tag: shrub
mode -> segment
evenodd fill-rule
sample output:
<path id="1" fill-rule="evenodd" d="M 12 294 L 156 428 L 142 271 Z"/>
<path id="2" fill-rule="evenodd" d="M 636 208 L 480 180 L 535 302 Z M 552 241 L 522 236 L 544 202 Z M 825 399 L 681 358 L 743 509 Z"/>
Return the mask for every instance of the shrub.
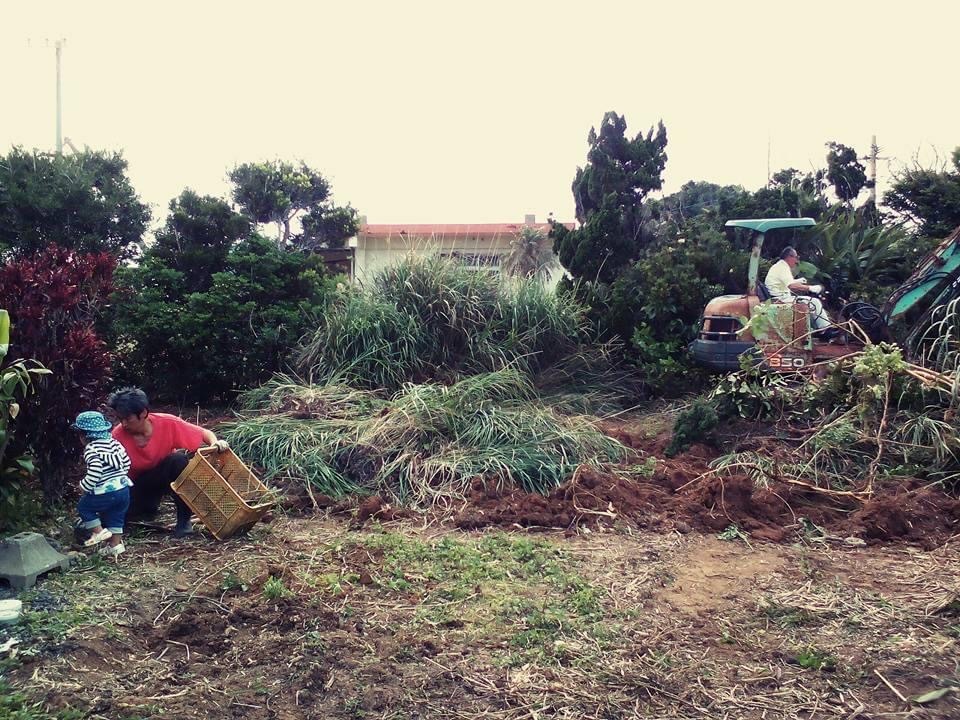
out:
<path id="1" fill-rule="evenodd" d="M 881 302 L 891 287 L 905 280 L 912 271 L 915 261 L 908 249 L 912 245 L 903 226 L 874 226 L 862 215 L 852 212 L 838 212 L 817 227 L 811 240 L 809 258 L 815 272 L 807 278 L 823 283 L 834 296 L 847 299 L 852 298 Z"/>
<path id="2" fill-rule="evenodd" d="M 703 441 L 715 429 L 719 422 L 719 417 L 715 406 L 708 401 L 697 400 L 691 406 L 680 413 L 675 422 L 670 442 L 665 449 L 666 457 L 672 457 L 689 448 L 693 443 Z"/>
<path id="3" fill-rule="evenodd" d="M 123 270 L 117 275 L 121 288 L 115 297 L 113 338 L 122 355 L 120 373 L 125 380 L 143 385 L 157 398 L 201 403 L 255 386 L 283 367 L 289 353 L 325 306 L 333 287 L 317 257 L 277 249 L 271 241 L 255 236 L 231 248 L 220 271 L 211 275 L 202 291 L 184 293 L 183 274 L 149 253 L 142 266 Z"/>
<path id="4" fill-rule="evenodd" d="M 15 422 L 21 411 L 21 402 L 36 390 L 35 380 L 40 376 L 47 375 L 49 371 L 35 363 L 16 361 L 0 371 L 0 530 L 19 529 L 24 521 L 29 522 L 35 513 L 25 507 L 32 499 L 24 483 L 33 477 L 36 469 L 32 457 L 25 454 L 15 455 L 6 453 L 13 437 Z"/>
<path id="5" fill-rule="evenodd" d="M 0 305 L 10 312 L 13 325 L 11 341 L 17 355 L 34 358 L 53 373 L 38 387 L 36 395 L 17 420 L 17 434 L 8 451 L 16 455 L 31 452 L 36 459 L 45 496 L 54 497 L 60 495 L 70 463 L 76 461 L 77 439 L 67 426 L 80 411 L 96 406 L 110 378 L 111 354 L 93 326 L 111 291 L 115 261 L 107 254 L 81 254 L 56 246 L 50 246 L 38 255 L 13 261 L 0 268 Z"/>
<path id="6" fill-rule="evenodd" d="M 629 339 L 631 344 L 631 359 L 638 367 L 653 391 L 662 395 L 674 395 L 699 388 L 706 375 L 694 367 L 686 351 L 686 346 L 696 335 L 700 315 L 708 301 L 725 290 L 734 272 L 732 252 L 721 238 L 712 238 L 712 242 L 667 245 L 650 253 L 621 275 L 611 287 L 608 312 L 605 318 L 607 332 Z M 745 271 L 740 281 L 745 285 Z"/>

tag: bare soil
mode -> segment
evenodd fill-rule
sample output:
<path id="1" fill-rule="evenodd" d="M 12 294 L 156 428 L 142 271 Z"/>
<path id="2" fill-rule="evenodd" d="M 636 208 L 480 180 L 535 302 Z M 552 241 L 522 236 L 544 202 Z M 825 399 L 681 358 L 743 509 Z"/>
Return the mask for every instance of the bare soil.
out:
<path id="1" fill-rule="evenodd" d="M 582 466 L 571 480 L 544 497 L 479 479 L 475 481 L 466 506 L 459 512 L 454 522 L 462 529 L 476 529 L 488 526 L 569 529 L 626 522 L 635 527 L 658 531 L 701 532 L 716 533 L 734 525 L 757 540 L 777 542 L 790 541 L 811 527 L 799 519 L 803 518 L 838 540 L 854 537 L 868 543 L 905 542 L 931 549 L 960 534 L 960 500 L 918 481 L 897 482 L 881 486 L 868 502 L 814 492 L 795 485 L 775 482 L 761 489 L 745 474 L 720 477 L 707 473 L 709 462 L 719 455 L 716 449 L 700 444 L 672 459 L 663 458 L 663 448 L 669 440 L 669 431 L 651 439 L 627 424 L 606 423 L 605 430 L 644 457 L 654 459 L 653 472 L 638 472 L 635 467 L 596 469 Z"/>
<path id="2" fill-rule="evenodd" d="M 954 542 L 933 551 L 885 545 L 861 548 L 720 541 L 713 535 L 596 530 L 566 537 L 560 532 L 475 533 L 399 520 L 361 531 L 349 531 L 346 520 L 284 517 L 222 544 L 205 537 L 183 542 L 155 532 L 132 538 L 119 565 L 94 564 L 43 580 L 44 588 L 61 596 L 66 612 L 89 614 L 60 635 L 39 641 L 39 632 L 61 614 L 31 616 L 37 638 L 23 642 L 20 665 L 7 676 L 51 714 L 71 707 L 101 718 L 638 718 L 894 718 L 956 718 L 960 712 L 960 690 L 922 704 L 914 699 L 932 690 L 960 687 L 960 550 Z"/>

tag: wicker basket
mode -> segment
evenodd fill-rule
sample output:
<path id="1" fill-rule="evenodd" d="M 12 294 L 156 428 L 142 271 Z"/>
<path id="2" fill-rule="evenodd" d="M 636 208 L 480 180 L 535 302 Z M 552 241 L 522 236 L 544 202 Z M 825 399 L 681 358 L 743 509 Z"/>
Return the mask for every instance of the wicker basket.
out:
<path id="1" fill-rule="evenodd" d="M 219 541 L 255 525 L 274 502 L 270 492 L 230 449 L 220 453 L 213 446 L 199 449 L 184 470 L 174 482 L 171 487 Z"/>

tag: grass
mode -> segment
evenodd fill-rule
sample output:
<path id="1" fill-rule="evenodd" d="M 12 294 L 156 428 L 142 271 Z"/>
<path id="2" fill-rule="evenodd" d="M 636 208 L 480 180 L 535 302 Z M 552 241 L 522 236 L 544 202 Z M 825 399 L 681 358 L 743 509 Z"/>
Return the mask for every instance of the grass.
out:
<path id="1" fill-rule="evenodd" d="M 269 600 L 277 600 L 292 595 L 291 591 L 287 588 L 282 579 L 271 575 L 265 582 L 263 588 L 263 595 Z"/>
<path id="2" fill-rule="evenodd" d="M 557 295 L 535 280 L 506 282 L 497 275 L 473 271 L 454 260 L 437 256 L 411 257 L 378 273 L 369 290 L 345 293 L 333 304 L 315 333 L 305 341 L 294 360 L 298 373 L 314 382 L 344 382 L 358 388 L 398 390 L 405 382 L 450 378 L 518 366 L 533 374 L 574 350 L 586 329 L 584 309 L 570 298 Z"/>
<path id="3" fill-rule="evenodd" d="M 834 671 L 837 667 L 837 659 L 830 655 L 824 653 L 813 648 L 807 648 L 796 654 L 796 662 L 801 668 L 824 671 Z"/>
<path id="4" fill-rule="evenodd" d="M 304 482 L 326 494 L 336 496 L 360 490 L 387 495 L 405 501 L 428 503 L 439 497 L 464 495 L 475 477 L 509 483 L 529 491 L 545 492 L 567 479 L 579 464 L 620 460 L 626 452 L 622 445 L 600 432 L 589 417 L 563 415 L 536 401 L 536 393 L 528 377 L 515 368 L 467 377 L 449 386 L 434 384 L 409 384 L 387 401 L 366 392 L 352 392 L 340 386 L 329 387 L 305 386 L 298 390 L 281 382 L 246 399 L 247 414 L 223 427 L 223 433 L 241 455 L 265 469 L 267 478 L 286 477 Z M 296 414 L 271 414 L 272 410 L 292 405 L 298 408 Z"/>
<path id="5" fill-rule="evenodd" d="M 229 592 L 235 590 L 245 592 L 248 588 L 247 582 L 233 571 L 229 571 L 222 581 L 220 587 L 223 592 Z"/>
<path id="6" fill-rule="evenodd" d="M 581 646 L 586 638 L 591 642 L 603 641 L 616 614 L 604 614 L 607 594 L 587 581 L 572 568 L 576 561 L 552 543 L 501 533 L 486 534 L 475 540 L 457 540 L 447 537 L 428 542 L 397 533 L 380 533 L 350 540 L 337 550 L 342 558 L 359 548 L 380 558 L 380 570 L 372 577 L 372 586 L 386 593 L 414 594 L 418 599 L 415 621 L 425 627 L 463 634 L 483 642 L 491 636 L 504 637 L 509 650 L 499 659 L 503 665 L 513 667 L 534 661 L 560 663 L 571 646 Z"/>
<path id="7" fill-rule="evenodd" d="M 741 540 L 750 546 L 749 535 L 742 530 L 735 524 L 730 524 L 726 529 L 717 535 L 718 539 L 726 541 Z"/>
<path id="8" fill-rule="evenodd" d="M 766 606 L 763 611 L 764 616 L 781 627 L 788 628 L 797 628 L 810 622 L 815 618 L 807 610 L 791 606 L 785 606 L 774 603 Z"/>
<path id="9" fill-rule="evenodd" d="M 4 681 L 0 679 L 0 720 L 80 720 L 87 716 L 87 712 L 82 710 L 66 709 L 51 713 L 44 709 L 42 703 L 31 700 L 23 693 L 13 689 Z"/>
<path id="10" fill-rule="evenodd" d="M 31 639 L 57 643 L 63 640 L 75 629 L 89 624 L 99 619 L 94 609 L 89 607 L 73 607 L 57 611 L 35 611 L 27 610 L 23 612 L 22 621 L 22 627 Z"/>

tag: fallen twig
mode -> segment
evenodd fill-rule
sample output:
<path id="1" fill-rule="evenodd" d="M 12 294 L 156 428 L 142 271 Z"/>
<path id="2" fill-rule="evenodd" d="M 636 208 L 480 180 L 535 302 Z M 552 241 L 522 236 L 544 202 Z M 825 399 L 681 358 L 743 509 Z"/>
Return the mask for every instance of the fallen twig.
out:
<path id="1" fill-rule="evenodd" d="M 894 686 L 882 675 L 878 669 L 874 669 L 874 672 L 882 681 L 901 701 L 905 703 L 909 703 L 906 697 L 903 696 L 898 689 Z"/>

